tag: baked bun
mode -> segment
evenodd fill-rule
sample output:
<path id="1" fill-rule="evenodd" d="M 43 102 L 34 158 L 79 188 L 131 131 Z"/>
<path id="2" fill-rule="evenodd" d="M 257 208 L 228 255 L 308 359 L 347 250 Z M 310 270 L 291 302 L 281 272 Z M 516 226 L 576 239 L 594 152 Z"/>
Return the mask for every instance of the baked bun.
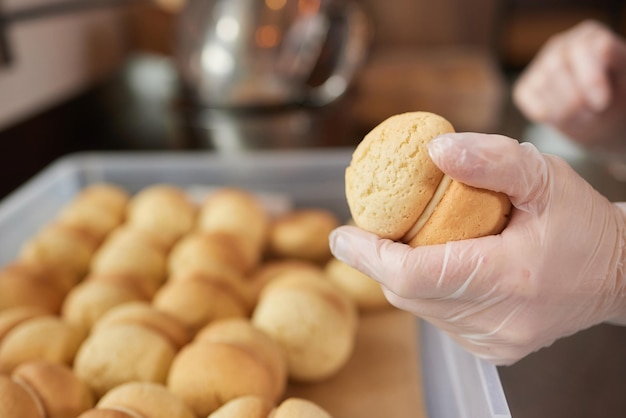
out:
<path id="1" fill-rule="evenodd" d="M 200 273 L 189 273 L 187 278 L 180 278 L 168 281 L 157 293 L 153 301 L 154 307 L 178 319 L 192 335 L 196 333 L 202 327 L 216 319 L 231 317 L 242 317 L 247 315 L 250 310 L 248 300 L 224 278 L 219 276 Z"/>
<path id="2" fill-rule="evenodd" d="M 196 231 L 185 236 L 172 248 L 168 260 L 168 271 L 171 276 L 179 275 L 184 273 L 200 271 L 212 274 L 225 272 L 231 275 L 244 275 L 247 266 L 242 265 L 243 254 L 237 238 L 223 232 L 208 232 Z"/>
<path id="3" fill-rule="evenodd" d="M 76 355 L 74 366 L 74 370 L 78 377 L 87 383 L 98 399 L 111 389 L 124 383 L 135 381 L 143 381 L 161 383 L 165 382 L 168 370 L 176 352 L 174 348 L 160 333 L 139 325 L 131 324 L 119 324 L 104 327 L 92 333 L 81 346 Z"/>
<path id="4" fill-rule="evenodd" d="M 123 304 L 116 307 L 108 312 L 95 324 L 94 329 L 98 330 L 119 324 L 132 324 L 141 326 L 156 332 L 169 342 L 175 350 L 178 350 L 188 343 L 190 339 L 190 335 L 186 330 L 184 326 L 179 320 L 165 312 L 161 311 L 149 303 L 138 301 Z"/>
<path id="5" fill-rule="evenodd" d="M 125 189 L 117 185 L 110 183 L 101 182 L 89 185 L 82 189 L 78 195 L 73 199 L 79 201 L 86 200 L 94 204 L 104 208 L 110 213 L 121 220 L 125 218 L 126 209 L 130 199 L 130 196 Z"/>
<path id="6" fill-rule="evenodd" d="M 128 206 L 127 223 L 130 227 L 151 232 L 159 236 L 170 246 L 187 233 L 194 227 L 196 214 L 196 207 L 189 197 L 178 187 L 167 184 L 158 184 L 143 189 L 133 196 Z"/>
<path id="7" fill-rule="evenodd" d="M 164 281 L 166 277 L 166 270 L 167 254 L 159 242 L 147 232 L 134 231 L 126 226 L 124 226 L 113 231 L 95 253 L 92 260 L 90 273 L 96 275 L 129 275 L 146 281 L 145 286 L 156 290 Z"/>
<path id="8" fill-rule="evenodd" d="M 391 307 L 385 296 L 379 283 L 358 270 L 335 258 L 333 258 L 326 264 L 325 271 L 328 279 L 344 291 L 356 304 L 359 309 L 363 311 L 367 311 L 377 309 Z"/>
<path id="9" fill-rule="evenodd" d="M 2 310 L 0 310 L 0 345 L 4 338 L 13 328 L 22 323 L 33 318 L 52 314 L 51 312 L 41 307 L 24 305 L 26 306 L 19 306 Z"/>
<path id="10" fill-rule="evenodd" d="M 130 410 L 135 412 L 143 418 L 197 418 L 192 410 L 178 397 L 172 393 L 164 386 L 160 384 L 147 382 L 129 382 L 116 387 L 109 391 L 98 401 L 97 408 L 108 409 L 113 409 Z"/>
<path id="11" fill-rule="evenodd" d="M 0 375 L 0 417 L 13 418 L 46 418 L 45 411 L 39 400 L 36 397 L 29 389 L 24 387 L 8 376 L 4 375 Z"/>
<path id="12" fill-rule="evenodd" d="M 300 398 L 289 398 L 284 401 L 276 408 L 271 417 L 274 418 L 320 418 L 332 418 L 330 414 L 317 404 L 311 401 Z"/>
<path id="13" fill-rule="evenodd" d="M 67 278 L 72 281 L 71 277 L 60 269 L 48 268 L 44 265 L 31 262 L 20 261 L 12 263 L 0 269 L 0 310 L 21 306 L 37 306 L 54 313 L 59 311 L 68 288 Z"/>
<path id="14" fill-rule="evenodd" d="M 71 365 L 74 359 L 75 355 L 85 336 L 82 330 L 70 324 L 59 317 L 50 315 L 37 316 L 22 322 L 11 329 L 0 342 L 0 372 L 9 373 L 21 364 L 35 360 L 46 360 Z"/>
<path id="15" fill-rule="evenodd" d="M 175 394 L 181 397 L 195 412 L 199 416 L 206 416 L 221 406 L 224 402 L 240 396 L 252 394 L 260 396 L 270 400 L 274 392 L 272 376 L 267 367 L 249 348 L 234 344 L 200 341 L 189 344 L 180 351 L 173 363 L 167 381 L 168 388 Z"/>
<path id="16" fill-rule="evenodd" d="M 253 298 L 255 305 L 264 287 L 272 281 L 286 272 L 296 273 L 301 271 L 307 273 L 307 272 L 322 273 L 322 267 L 318 264 L 303 260 L 286 258 L 284 259 L 269 260 L 263 263 L 252 273 L 248 276 L 246 281 Z"/>
<path id="17" fill-rule="evenodd" d="M 94 324 L 109 310 L 119 305 L 133 301 L 137 301 L 142 299 L 138 294 L 126 287 L 105 281 L 87 280 L 78 285 L 68 294 L 63 303 L 61 314 L 64 319 L 82 329 L 86 332 L 89 332 Z"/>
<path id="18" fill-rule="evenodd" d="M 83 413 L 76 418 L 146 418 L 131 410 L 125 409 L 113 409 L 95 408 L 87 411 Z"/>
<path id="19" fill-rule="evenodd" d="M 76 376 L 69 366 L 59 363 L 39 360 L 22 364 L 15 369 L 11 375 L 12 379 L 29 389 L 40 401 L 46 413 L 46 418 L 74 418 L 94 405 L 93 396 L 87 385 Z"/>
<path id="20" fill-rule="evenodd" d="M 367 134 L 354 151 L 351 162 L 345 172 L 346 196 L 352 217 L 358 226 L 381 237 L 404 242 L 412 246 L 436 244 L 500 233 L 507 223 L 511 205 L 507 196 L 501 193 L 475 188 L 453 180 L 443 173 L 430 158 L 426 145 L 432 139 L 442 134 L 454 132 L 452 125 L 442 117 L 428 112 L 411 112 L 392 116 L 384 121 Z"/>
<path id="21" fill-rule="evenodd" d="M 315 208 L 294 210 L 274 220 L 271 226 L 268 241 L 268 250 L 270 255 L 274 257 L 299 259 L 319 263 L 325 263 L 331 256 L 328 240 L 329 235 L 332 230 L 339 226 L 339 220 L 334 214 L 327 210 Z"/>
<path id="22" fill-rule="evenodd" d="M 261 202 L 252 194 L 246 190 L 226 187 L 218 190 L 210 195 L 201 206 L 198 219 L 198 229 L 207 232 L 220 232 L 232 235 L 239 241 L 242 248 L 242 263 L 246 271 L 252 270 L 261 260 L 266 242 L 270 219 Z"/>
<path id="23" fill-rule="evenodd" d="M 261 330 L 253 326 L 251 322 L 248 318 L 229 318 L 214 321 L 202 329 L 195 337 L 195 341 L 221 342 L 242 345 L 248 347 L 256 353 L 267 366 L 272 375 L 274 391 L 273 399 L 279 399 L 284 392 L 287 384 L 287 366 L 285 357 L 280 346 Z"/>
<path id="24" fill-rule="evenodd" d="M 132 242 L 140 241 L 142 244 L 147 245 L 155 250 L 159 251 L 162 255 L 167 255 L 171 247 L 165 239 L 157 233 L 151 230 L 134 228 L 128 224 L 122 224 L 111 232 L 110 240 L 120 240 L 124 241 L 125 240 Z"/>
<path id="25" fill-rule="evenodd" d="M 300 272 L 296 274 L 285 274 L 273 280 L 262 292 L 258 304 L 253 313 L 252 320 L 253 324 L 275 340 L 282 348 L 287 360 L 289 376 L 294 380 L 306 382 L 317 382 L 328 378 L 340 370 L 350 358 L 354 345 L 358 321 L 357 312 L 354 302 L 321 273 L 307 273 Z"/>
<path id="26" fill-rule="evenodd" d="M 149 280 L 147 280 L 136 274 L 90 274 L 85 279 L 85 281 L 91 281 L 113 285 L 120 287 L 132 293 L 140 299 L 143 300 L 151 300 L 154 296 L 160 286 Z"/>
<path id="27" fill-rule="evenodd" d="M 243 396 L 229 401 L 209 416 L 208 418 L 310 418 L 331 418 L 331 415 L 317 404 L 311 401 L 301 398 L 288 398 L 275 408 L 264 399 L 256 396 Z"/>
<path id="28" fill-rule="evenodd" d="M 126 191 L 114 185 L 102 183 L 98 183 L 87 187 L 80 192 L 75 198 L 66 205 L 58 215 L 57 220 L 60 224 L 83 230 L 92 235 L 101 241 L 113 230 L 124 221 L 126 207 L 129 197 Z"/>
<path id="29" fill-rule="evenodd" d="M 268 418 L 273 409 L 273 404 L 266 399 L 257 396 L 249 395 L 236 398 L 229 401 L 211 414 L 210 414 L 208 418 Z"/>
<path id="30" fill-rule="evenodd" d="M 23 261 L 37 263 L 66 271 L 74 276 L 74 282 L 79 281 L 87 272 L 93 255 L 99 243 L 97 238 L 82 230 L 57 223 L 52 223 L 47 225 L 25 242 L 20 251 L 18 259 Z"/>

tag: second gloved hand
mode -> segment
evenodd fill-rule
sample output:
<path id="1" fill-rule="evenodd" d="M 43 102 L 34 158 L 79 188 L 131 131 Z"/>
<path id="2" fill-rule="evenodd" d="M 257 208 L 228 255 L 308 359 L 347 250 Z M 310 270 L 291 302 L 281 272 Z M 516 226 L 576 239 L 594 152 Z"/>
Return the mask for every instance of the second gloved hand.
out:
<path id="1" fill-rule="evenodd" d="M 605 26 L 596 21 L 585 21 L 566 31 L 552 37 L 540 51 L 516 83 L 513 94 L 514 101 L 522 112 L 532 121 L 551 125 L 572 139 L 595 151 L 607 151 L 624 153 L 626 121 L 623 114 L 626 110 L 626 41 Z"/>
<path id="2" fill-rule="evenodd" d="M 625 206 L 611 203 L 598 193 L 559 158 L 542 154 L 533 147 L 502 136 L 467 133 L 446 135 L 432 141 L 429 148 L 432 159 L 446 174 L 469 185 L 506 193 L 514 206 L 509 224 L 500 235 L 415 248 L 378 237 L 354 227 L 342 226 L 330 234 L 331 249 L 336 257 L 380 282 L 390 303 L 438 326 L 471 352 L 496 364 L 510 364 L 559 338 L 604 321 L 626 321 L 626 286 L 624 274 Z"/>

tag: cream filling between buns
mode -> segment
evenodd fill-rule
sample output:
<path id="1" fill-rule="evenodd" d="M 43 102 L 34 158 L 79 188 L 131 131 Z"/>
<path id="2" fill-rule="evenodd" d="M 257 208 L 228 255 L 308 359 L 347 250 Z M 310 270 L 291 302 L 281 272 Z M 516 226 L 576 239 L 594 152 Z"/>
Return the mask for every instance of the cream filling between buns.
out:
<path id="1" fill-rule="evenodd" d="M 41 418 L 47 418 L 48 416 L 47 411 L 44 405 L 42 400 L 39 396 L 37 392 L 27 381 L 22 378 L 18 376 L 12 376 L 12 380 L 17 384 L 24 389 L 33 400 L 35 404 Z"/>
<path id="2" fill-rule="evenodd" d="M 440 182 L 431 199 L 428 203 L 425 208 L 412 227 L 401 239 L 402 242 L 407 243 L 411 241 L 419 232 L 424 226 L 442 199 L 448 187 L 453 180 L 449 175 L 444 174 Z"/>

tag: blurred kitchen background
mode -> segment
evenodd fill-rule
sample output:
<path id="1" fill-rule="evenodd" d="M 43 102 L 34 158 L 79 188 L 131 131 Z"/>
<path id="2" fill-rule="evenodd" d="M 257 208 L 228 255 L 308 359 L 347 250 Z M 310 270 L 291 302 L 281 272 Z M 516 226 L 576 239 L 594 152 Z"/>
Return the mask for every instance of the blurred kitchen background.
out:
<path id="1" fill-rule="evenodd" d="M 354 147 L 373 126 L 394 113 L 423 109 L 444 115 L 461 131 L 497 132 L 523 140 L 526 136 L 545 139 L 542 151 L 559 150 L 598 189 L 610 198 L 626 200 L 626 183 L 613 181 L 585 156 L 544 131 L 529 131 L 529 125 L 510 102 L 510 85 L 549 37 L 590 17 L 604 22 L 623 35 L 626 21 L 624 0 L 111 0 L 0 0 L 0 197 L 5 196 L 55 159 L 72 152 L 91 150 L 213 150 L 224 153 L 293 148 Z M 510 367 L 499 369 L 513 417 L 564 416 L 571 417 L 624 416 L 626 383 L 625 328 L 602 325 L 562 340 Z"/>
<path id="2" fill-rule="evenodd" d="M 622 32 L 625 19 L 622 1 L 606 0 L 385 0 L 71 0 L 0 0 L 0 166 L 2 170 L 0 196 L 5 195 L 60 155 L 83 150 L 173 150 L 210 149 L 222 152 L 246 152 L 257 149 L 308 147 L 354 146 L 370 128 L 391 114 L 412 110 L 428 110 L 447 116 L 459 130 L 496 132 L 519 137 L 526 123 L 510 104 L 510 84 L 550 36 L 587 18 L 602 20 Z"/>

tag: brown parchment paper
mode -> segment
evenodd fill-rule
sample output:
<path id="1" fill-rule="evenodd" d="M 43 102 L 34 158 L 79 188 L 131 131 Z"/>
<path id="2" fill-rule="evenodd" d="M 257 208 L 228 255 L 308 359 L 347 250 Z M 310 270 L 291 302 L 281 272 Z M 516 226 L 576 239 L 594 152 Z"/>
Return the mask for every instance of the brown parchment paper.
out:
<path id="1" fill-rule="evenodd" d="M 314 384 L 290 383 L 287 392 L 287 396 L 296 396 L 312 400 L 324 408 L 335 418 L 419 418 L 426 417 L 423 395 L 419 355 L 418 324 L 414 316 L 405 312 L 393 309 L 361 314 L 354 353 L 347 365 L 336 375 L 326 381 Z"/>

